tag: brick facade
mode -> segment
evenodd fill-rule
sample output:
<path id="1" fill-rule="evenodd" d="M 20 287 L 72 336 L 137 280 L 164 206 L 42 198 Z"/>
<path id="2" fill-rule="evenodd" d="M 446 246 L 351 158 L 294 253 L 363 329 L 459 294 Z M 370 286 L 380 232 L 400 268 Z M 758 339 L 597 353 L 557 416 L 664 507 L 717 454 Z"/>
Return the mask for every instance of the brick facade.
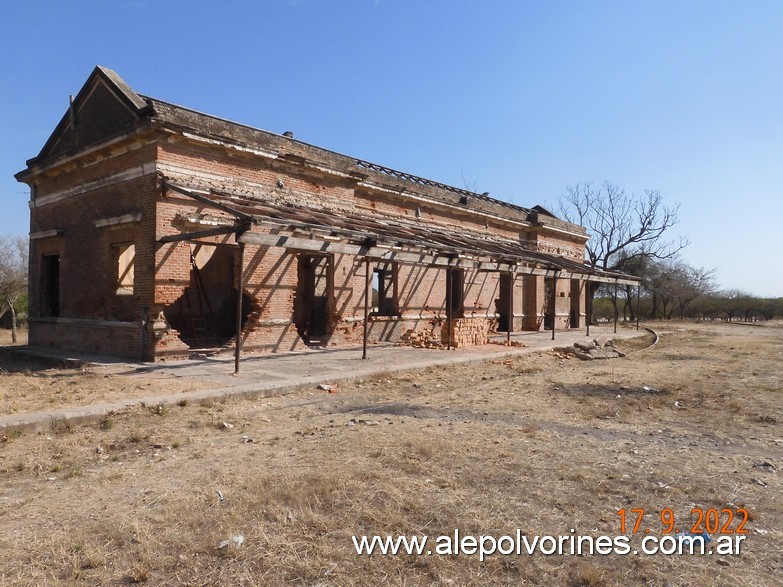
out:
<path id="1" fill-rule="evenodd" d="M 501 239 L 524 250 L 582 263 L 586 231 L 543 212 L 516 206 L 404 174 L 395 175 L 369 164 L 282 136 L 220 120 L 136 94 L 112 72 L 97 67 L 76 99 L 73 115 L 67 113 L 39 155 L 16 177 L 31 186 L 30 343 L 94 351 L 147 360 L 186 356 L 196 347 L 230 345 L 234 343 L 239 261 L 238 235 L 231 233 L 162 244 L 160 238 L 235 223 L 232 213 L 207 205 L 166 187 L 168 182 L 204 193 L 217 190 L 293 209 L 326 211 L 336 217 L 356 213 L 435 231 L 440 235 L 471 233 L 473 239 Z M 362 343 L 367 265 L 363 256 L 341 252 L 316 255 L 294 248 L 248 244 L 244 245 L 243 348 L 248 352 L 297 350 L 309 345 L 346 346 Z M 369 319 L 369 341 L 395 341 L 408 330 L 440 332 L 446 316 L 446 266 L 408 263 L 386 264 L 372 258 L 369 268 L 386 273 L 388 308 Z M 485 271 L 476 263 L 462 267 L 458 317 L 476 331 L 498 329 L 507 313 L 507 297 L 501 296 L 501 271 Z M 552 279 L 541 272 L 514 276 L 512 330 L 551 328 Z M 554 317 L 556 329 L 584 326 L 585 285 L 572 276 L 557 280 Z M 255 234 L 275 232 L 273 225 L 252 226 Z M 132 277 L 118 275 L 132 257 Z"/>

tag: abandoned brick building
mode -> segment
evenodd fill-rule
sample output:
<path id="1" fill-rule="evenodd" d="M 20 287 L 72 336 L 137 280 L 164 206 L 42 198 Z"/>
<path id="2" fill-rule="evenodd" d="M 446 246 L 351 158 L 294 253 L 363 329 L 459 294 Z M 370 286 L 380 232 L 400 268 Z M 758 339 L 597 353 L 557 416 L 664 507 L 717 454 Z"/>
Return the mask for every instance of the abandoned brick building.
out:
<path id="1" fill-rule="evenodd" d="M 583 265 L 586 229 L 560 220 L 541 207 L 525 208 L 309 145 L 286 133 L 280 135 L 220 119 L 136 93 L 112 71 L 97 66 L 42 149 L 16 177 L 30 186 L 30 343 L 99 352 L 149 360 L 187 356 L 196 348 L 233 346 L 248 351 L 287 351 L 312 346 L 351 346 L 368 341 L 397 341 L 405 332 L 433 332 L 455 346 L 485 342 L 488 332 L 584 327 L 587 281 L 622 282 L 624 276 L 591 270 Z"/>

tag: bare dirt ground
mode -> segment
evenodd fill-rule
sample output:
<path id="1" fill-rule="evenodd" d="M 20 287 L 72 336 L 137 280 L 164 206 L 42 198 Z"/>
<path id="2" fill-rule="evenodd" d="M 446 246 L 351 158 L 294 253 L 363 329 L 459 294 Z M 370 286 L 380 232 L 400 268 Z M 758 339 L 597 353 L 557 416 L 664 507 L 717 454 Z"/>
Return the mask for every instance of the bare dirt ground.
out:
<path id="1" fill-rule="evenodd" d="M 0 328 L 0 346 L 10 346 L 13 344 L 19 346 L 27 344 L 28 337 L 27 336 L 27 330 L 23 328 L 17 330 L 17 342 L 12 344 L 12 338 L 10 329 Z"/>
<path id="2" fill-rule="evenodd" d="M 783 410 L 781 406 L 783 327 L 777 326 L 658 324 L 663 340 L 655 347 L 618 360 L 582 362 L 547 353 L 409 372 L 387 373 L 344 384 L 334 394 L 308 387 L 284 397 L 131 409 L 89 425 L 37 434 L 5 435 L 0 443 L 0 585 L 486 585 L 490 584 L 595 586 L 780 585 L 783 572 Z M 644 508 L 648 514 L 631 544 L 638 546 L 646 528 L 661 537 L 660 511 L 670 507 L 684 531 L 696 521 L 691 509 L 748 509 L 747 536 L 739 556 L 654 555 L 646 556 L 494 555 L 481 563 L 479 556 L 357 556 L 350 536 L 363 534 L 435 536 L 454 533 L 499 536 L 520 530 L 526 535 L 619 535 L 619 508 Z M 41 378 L 35 372 L 0 376 L 0 388 L 42 394 Z M 74 395 L 97 384 L 88 374 L 71 373 L 66 388 Z M 636 339 L 618 344 L 625 350 L 644 347 L 650 340 Z M 119 377 L 111 385 L 136 386 L 134 378 Z"/>
<path id="3" fill-rule="evenodd" d="M 203 382 L 164 377 L 151 373 L 140 373 L 131 377 L 119 377 L 102 374 L 99 370 L 89 368 L 71 369 L 44 368 L 43 364 L 27 359 L 0 359 L 0 416 L 50 410 L 96 403 L 112 400 L 137 398 L 151 395 L 163 387 L 170 394 L 197 390 L 206 386 Z M 0 328 L 0 346 L 11 347 L 10 331 Z M 23 329 L 19 334 L 16 346 L 27 344 L 27 333 Z"/>

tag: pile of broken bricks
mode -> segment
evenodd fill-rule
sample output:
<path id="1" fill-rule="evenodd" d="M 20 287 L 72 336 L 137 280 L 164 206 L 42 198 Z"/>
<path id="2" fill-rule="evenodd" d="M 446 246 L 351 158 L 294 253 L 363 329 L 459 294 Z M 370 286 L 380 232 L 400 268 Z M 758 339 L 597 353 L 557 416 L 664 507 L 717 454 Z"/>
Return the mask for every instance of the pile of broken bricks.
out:
<path id="1" fill-rule="evenodd" d="M 573 355 L 582 360 L 610 359 L 624 357 L 627 355 L 615 348 L 614 342 L 611 338 L 603 337 L 599 337 L 590 342 L 576 341 L 572 347 L 559 348 L 558 350 Z"/>
<path id="2" fill-rule="evenodd" d="M 442 348 L 441 341 L 434 333 L 426 331 L 421 331 L 417 332 L 412 329 L 408 329 L 399 339 L 395 346 L 410 346 L 416 348 Z"/>
<path id="3" fill-rule="evenodd" d="M 503 339 L 502 341 L 498 340 L 489 340 L 489 343 L 494 344 L 505 346 L 524 348 L 528 347 L 528 345 L 520 341 L 509 340 Z"/>

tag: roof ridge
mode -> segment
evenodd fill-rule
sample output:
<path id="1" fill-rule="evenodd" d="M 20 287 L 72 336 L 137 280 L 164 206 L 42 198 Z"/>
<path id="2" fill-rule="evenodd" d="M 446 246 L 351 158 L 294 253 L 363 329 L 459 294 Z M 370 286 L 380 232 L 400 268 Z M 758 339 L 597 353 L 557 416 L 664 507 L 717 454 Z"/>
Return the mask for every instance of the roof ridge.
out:
<path id="1" fill-rule="evenodd" d="M 154 109 L 156 103 L 172 108 L 178 109 L 218 121 L 238 126 L 252 131 L 264 133 L 283 139 L 285 139 L 327 153 L 339 156 L 352 161 L 356 167 L 368 169 L 387 175 L 391 175 L 421 185 L 425 185 L 476 198 L 480 200 L 523 212 L 529 214 L 533 209 L 489 196 L 488 191 L 481 194 L 476 192 L 406 172 L 400 171 L 353 156 L 279 133 L 192 108 L 143 94 L 138 95 L 149 101 Z"/>

